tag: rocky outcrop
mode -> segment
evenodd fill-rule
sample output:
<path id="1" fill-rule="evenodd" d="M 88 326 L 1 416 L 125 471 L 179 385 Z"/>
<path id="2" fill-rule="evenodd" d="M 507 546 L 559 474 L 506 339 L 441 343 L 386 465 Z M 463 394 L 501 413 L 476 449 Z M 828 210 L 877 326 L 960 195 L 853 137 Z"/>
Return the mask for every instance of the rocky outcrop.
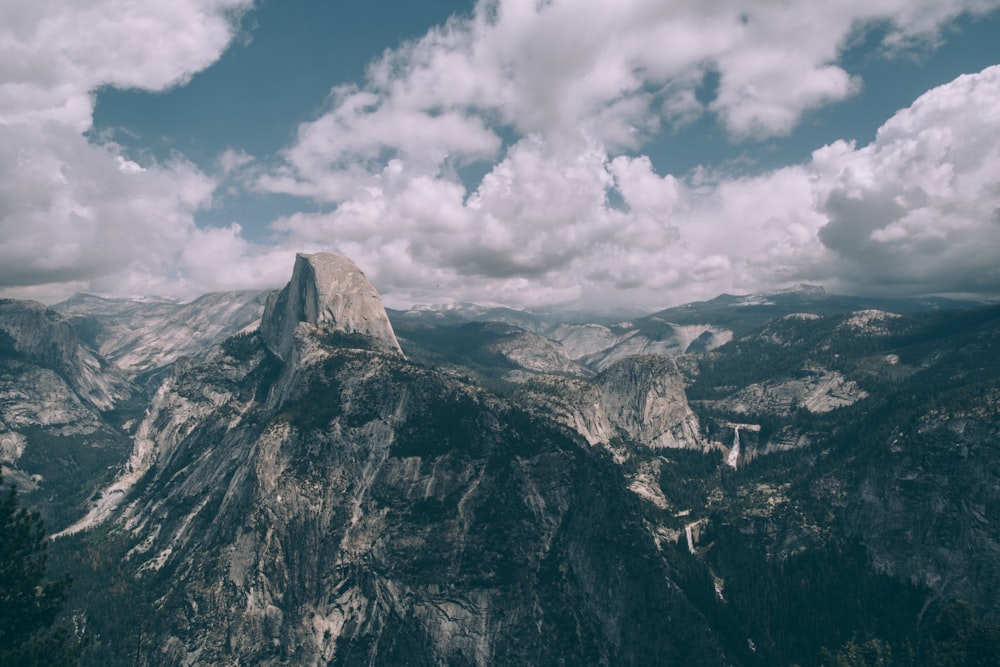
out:
<path id="1" fill-rule="evenodd" d="M 501 327 L 496 340 L 486 345 L 484 351 L 490 354 L 496 354 L 513 364 L 531 373 L 548 373 L 588 377 L 594 375 L 590 369 L 574 362 L 568 357 L 561 345 L 538 335 L 513 326 L 492 324 L 486 326 Z"/>
<path id="2" fill-rule="evenodd" d="M 521 392 L 522 399 L 554 417 L 577 432 L 592 444 L 608 444 L 614 437 L 653 449 L 664 448 L 701 448 L 705 446 L 699 432 L 698 419 L 687 402 L 684 379 L 673 359 L 659 356 L 628 357 L 616 362 L 592 380 L 549 377 L 532 380 Z"/>
<path id="3" fill-rule="evenodd" d="M 687 402 L 684 379 L 675 362 L 669 358 L 651 356 L 627 358 L 612 365 L 598 377 L 597 383 L 601 390 L 602 402 L 609 419 L 626 438 L 652 448 L 698 448 L 702 447 L 697 418 Z"/>
<path id="4" fill-rule="evenodd" d="M 842 373 L 819 368 L 809 368 L 800 378 L 777 380 L 751 384 L 724 400 L 716 402 L 718 406 L 735 413 L 744 414 L 776 413 L 786 415 L 801 407 L 813 413 L 824 413 L 842 407 L 851 405 L 867 397 L 868 393 L 860 387 L 856 381 L 845 378 Z"/>
<path id="5" fill-rule="evenodd" d="M 519 400 L 565 425 L 581 436 L 591 445 L 607 445 L 618 434 L 603 405 L 600 388 L 592 382 L 583 379 L 553 376 L 537 376 L 528 379 L 518 393 Z"/>
<path id="6" fill-rule="evenodd" d="M 385 352 L 402 353 L 378 293 L 354 262 L 345 257 L 329 253 L 297 254 L 291 280 L 283 290 L 270 296 L 265 307 L 260 329 L 263 340 L 270 350 L 282 360 L 291 360 L 296 331 L 303 331 L 331 336 L 341 344 L 365 347 Z"/>

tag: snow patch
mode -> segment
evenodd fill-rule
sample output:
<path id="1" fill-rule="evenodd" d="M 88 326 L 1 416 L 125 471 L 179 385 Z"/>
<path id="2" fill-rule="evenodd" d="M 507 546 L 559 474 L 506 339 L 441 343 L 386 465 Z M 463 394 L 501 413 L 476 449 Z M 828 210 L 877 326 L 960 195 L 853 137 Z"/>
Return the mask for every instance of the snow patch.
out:
<path id="1" fill-rule="evenodd" d="M 867 309 L 853 312 L 850 317 L 841 324 L 838 329 L 848 328 L 860 332 L 872 334 L 885 335 L 889 333 L 887 323 L 892 320 L 900 318 L 901 315 L 894 313 L 873 309 Z"/>

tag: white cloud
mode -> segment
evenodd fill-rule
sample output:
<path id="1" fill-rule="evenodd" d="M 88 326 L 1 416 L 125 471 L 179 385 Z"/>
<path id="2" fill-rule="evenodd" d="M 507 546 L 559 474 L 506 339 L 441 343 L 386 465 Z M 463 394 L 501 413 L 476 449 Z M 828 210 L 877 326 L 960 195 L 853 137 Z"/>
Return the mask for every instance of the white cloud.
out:
<path id="1" fill-rule="evenodd" d="M 930 92 L 887 122 L 870 147 L 838 142 L 817 151 L 810 162 L 749 177 L 702 169 L 685 175 L 660 174 L 640 150 L 650 135 L 713 113 L 736 142 L 789 133 L 809 111 L 852 95 L 862 86 L 837 63 L 845 43 L 873 24 L 888 26 L 887 49 L 936 40 L 940 30 L 963 11 L 990 11 L 998 0 L 857 0 L 820 4 L 803 0 L 755 4 L 748 9 L 702 0 L 482 1 L 472 16 L 453 20 L 373 62 L 365 85 L 333 87 L 326 112 L 301 127 L 276 168 L 235 148 L 221 154 L 211 176 L 179 158 L 167 163 L 140 164 L 125 158 L 114 145 L 87 142 L 95 88 L 107 85 L 161 89 L 180 84 L 215 60 L 235 36 L 231 14 L 248 8 L 250 0 L 150 2 L 53 0 L 0 7 L 0 46 L 12 57 L 0 59 L 0 293 L 30 295 L 73 290 L 176 294 L 281 283 L 295 251 L 334 249 L 353 257 L 395 305 L 449 298 L 514 304 L 661 305 L 733 291 L 773 288 L 808 279 L 858 291 L 879 283 L 894 291 L 1000 291 L 997 274 L 998 146 L 996 70 L 992 69 Z M 257 189 L 309 198 L 324 212 L 290 214 L 273 222 L 274 241 L 266 247 L 246 241 L 238 224 L 201 230 L 194 215 L 220 197 L 219 186 L 233 187 L 253 180 Z M 471 163 L 487 169 L 480 183 L 468 192 L 456 174 Z"/>
<path id="2" fill-rule="evenodd" d="M 294 243 L 327 244 L 360 259 L 391 301 L 416 302 L 442 297 L 534 305 L 560 300 L 605 307 L 626 303 L 654 306 L 729 292 L 776 288 L 803 281 L 820 282 L 839 289 L 893 293 L 952 292 L 1000 292 L 1000 220 L 1000 66 L 932 90 L 887 121 L 872 144 L 861 148 L 841 141 L 817 150 L 810 162 L 747 177 L 699 171 L 682 178 L 658 175 L 648 157 L 611 156 L 597 140 L 570 150 L 535 133 L 516 142 L 470 194 L 458 182 L 426 174 L 413 175 L 398 158 L 370 177 L 369 185 L 329 214 L 289 216 L 276 225 Z"/>
<path id="3" fill-rule="evenodd" d="M 249 8 L 251 0 L 181 0 L 174 2 L 111 0 L 35 0 L 29 3 L 5 3 L 0 10 L 0 40 L 5 57 L 0 61 L 0 122 L 33 124 L 43 119 L 59 122 L 83 131 L 91 125 L 92 91 L 102 85 L 158 90 L 185 82 L 190 76 L 214 62 L 233 38 L 233 15 Z"/>
<path id="4" fill-rule="evenodd" d="M 886 177 L 884 160 L 910 142 L 933 151 L 944 139 L 904 128 L 908 114 L 924 125 L 923 101 L 889 121 L 874 146 L 858 150 L 841 143 L 818 151 L 813 162 L 743 179 L 697 172 L 681 179 L 657 174 L 648 158 L 622 156 L 623 149 L 638 147 L 665 122 L 689 122 L 696 113 L 715 113 L 735 139 L 787 134 L 809 110 L 849 96 L 862 86 L 836 63 L 841 49 L 858 31 L 877 23 L 889 26 L 889 47 L 937 38 L 937 30 L 963 11 L 989 11 L 997 2 L 871 0 L 820 5 L 808 1 L 760 4 L 743 11 L 727 3 L 631 1 L 622 3 L 502 0 L 479 4 L 473 17 L 456 19 L 376 61 L 364 88 L 335 89 L 329 112 L 300 128 L 298 141 L 285 152 L 286 166 L 259 182 L 264 189 L 302 195 L 337 205 L 331 214 L 290 216 L 274 224 L 291 242 L 324 243 L 370 260 L 370 273 L 401 300 L 434 299 L 434 293 L 482 299 L 485 293 L 501 293 L 506 303 L 530 303 L 555 297 L 608 305 L 624 298 L 652 305 L 732 291 L 769 288 L 808 279 L 834 284 L 845 269 L 860 279 L 873 274 L 855 268 L 858 225 L 851 216 L 860 206 L 875 216 L 907 211 L 869 233 L 866 252 L 940 247 L 946 235 L 925 209 L 908 210 L 884 185 L 851 198 L 862 187 L 834 167 Z M 936 155 L 897 157 L 898 188 L 949 199 L 950 167 Z M 474 192 L 466 192 L 450 168 L 457 161 L 491 160 L 505 131 L 516 136 Z M 704 107 L 694 94 L 709 70 L 718 75 L 716 95 Z M 881 265 L 897 281 L 907 281 L 902 260 Z M 933 125 L 966 124 L 944 109 Z"/>
<path id="5" fill-rule="evenodd" d="M 176 291 L 180 258 L 206 234 L 195 226 L 194 212 L 210 203 L 217 182 L 181 158 L 162 164 L 141 165 L 124 157 L 113 143 L 93 144 L 82 133 L 91 127 L 94 90 L 105 85 L 159 90 L 182 83 L 217 59 L 235 35 L 235 17 L 250 6 L 250 0 L 180 0 L 172 2 L 109 0 L 42 0 L 0 4 L 0 215 L 0 286 L 6 294 L 64 296 L 68 290 L 85 289 L 137 292 L 153 285 Z"/>
<path id="6" fill-rule="evenodd" d="M 821 208 L 830 220 L 820 232 L 820 239 L 837 260 L 839 281 L 847 289 L 871 289 L 872 284 L 909 293 L 929 289 L 957 292 L 1000 293 L 1000 133 L 1000 65 L 973 75 L 966 75 L 930 91 L 882 125 L 874 143 L 859 149 L 842 141 L 815 152 L 811 167 L 824 178 L 825 196 Z"/>
<path id="7" fill-rule="evenodd" d="M 532 0 L 483 0 L 470 18 L 456 18 L 373 62 L 365 88 L 338 87 L 333 90 L 328 113 L 300 127 L 297 142 L 285 152 L 287 168 L 260 181 L 264 189 L 338 202 L 393 156 L 422 162 L 420 173 L 434 173 L 448 161 L 493 159 L 500 146 L 495 128 L 509 127 L 521 136 L 540 134 L 552 145 L 566 149 L 596 140 L 610 151 L 636 149 L 665 122 L 686 122 L 705 109 L 694 95 L 708 71 L 718 74 L 718 89 L 707 105 L 734 137 L 759 139 L 790 132 L 806 112 L 853 95 L 862 86 L 836 63 L 841 49 L 855 33 L 875 24 L 888 25 L 892 45 L 935 39 L 939 29 L 964 11 L 987 11 L 1000 5 L 996 0 L 869 0 L 819 4 L 805 0 L 757 4 L 747 8 L 724 2 L 636 0 L 621 2 L 590 0 L 539 2 Z"/>

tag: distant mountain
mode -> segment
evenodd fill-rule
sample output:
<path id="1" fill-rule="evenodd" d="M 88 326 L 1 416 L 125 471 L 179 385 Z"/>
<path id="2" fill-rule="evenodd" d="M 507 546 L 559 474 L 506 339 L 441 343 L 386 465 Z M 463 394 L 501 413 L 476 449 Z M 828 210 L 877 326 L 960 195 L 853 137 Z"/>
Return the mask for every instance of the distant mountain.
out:
<path id="1" fill-rule="evenodd" d="M 688 353 L 707 352 L 776 318 L 796 313 L 825 315 L 875 309 L 898 313 L 976 308 L 984 304 L 938 298 L 906 299 L 870 298 L 828 294 L 820 287 L 803 285 L 773 294 L 740 296 L 722 295 L 706 302 L 696 302 L 623 321 L 612 321 L 599 317 L 588 318 L 579 313 L 521 311 L 504 308 L 489 308 L 468 304 L 436 307 L 424 306 L 405 311 L 387 311 L 400 336 L 436 358 L 455 349 L 464 350 L 463 354 L 482 357 L 493 354 L 485 348 L 473 353 L 470 347 L 478 339 L 469 325 L 476 323 L 499 323 L 543 337 L 556 346 L 547 355 L 566 358 L 558 362 L 568 374 L 580 374 L 579 367 L 599 372 L 618 360 L 637 355 L 652 354 L 672 356 Z M 512 367 L 534 370 L 507 357 Z M 506 336 L 514 336 L 514 329 L 507 328 Z M 482 341 L 487 346 L 496 342 L 491 339 Z"/>
<path id="2" fill-rule="evenodd" d="M 934 310 L 958 310 L 985 307 L 981 302 L 963 301 L 937 297 L 899 298 L 870 297 L 829 294 L 821 287 L 803 285 L 794 288 L 770 294 L 737 296 L 724 294 L 708 301 L 691 303 L 663 310 L 647 317 L 647 320 L 669 322 L 681 325 L 711 324 L 729 329 L 738 337 L 776 318 L 795 313 L 806 313 L 824 315 L 847 313 L 864 310 L 878 310 L 896 313 L 910 313 Z"/>
<path id="3" fill-rule="evenodd" d="M 51 526 L 59 526 L 68 520 L 98 484 L 107 481 L 108 468 L 117 466 L 131 446 L 116 416 L 109 413 L 117 406 L 128 403 L 136 392 L 124 374 L 79 340 L 72 325 L 57 312 L 36 302 L 0 300 L 0 462 L 3 466 L 5 480 L 14 481 L 23 491 L 27 500 L 46 513 Z"/>
<path id="4" fill-rule="evenodd" d="M 181 356 L 202 356 L 214 350 L 222 340 L 247 328 L 255 328 L 259 322 L 268 293 L 257 291 L 238 291 L 207 294 L 187 304 L 163 300 L 131 299 L 110 299 L 82 294 L 55 305 L 53 309 L 63 314 L 74 327 L 81 338 L 132 378 L 164 368 Z"/>

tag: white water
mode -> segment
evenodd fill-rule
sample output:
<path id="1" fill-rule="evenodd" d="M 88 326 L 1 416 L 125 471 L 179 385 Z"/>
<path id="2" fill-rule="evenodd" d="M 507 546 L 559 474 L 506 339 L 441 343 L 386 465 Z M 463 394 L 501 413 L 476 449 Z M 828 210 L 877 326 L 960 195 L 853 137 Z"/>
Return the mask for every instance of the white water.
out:
<path id="1" fill-rule="evenodd" d="M 726 464 L 734 469 L 736 468 L 740 452 L 740 444 L 739 431 L 738 427 L 734 427 L 734 438 L 733 445 L 726 459 Z"/>
<path id="2" fill-rule="evenodd" d="M 692 532 L 692 527 L 696 524 L 688 524 L 685 528 L 686 537 L 689 550 L 690 553 L 694 554 L 695 550 Z"/>

